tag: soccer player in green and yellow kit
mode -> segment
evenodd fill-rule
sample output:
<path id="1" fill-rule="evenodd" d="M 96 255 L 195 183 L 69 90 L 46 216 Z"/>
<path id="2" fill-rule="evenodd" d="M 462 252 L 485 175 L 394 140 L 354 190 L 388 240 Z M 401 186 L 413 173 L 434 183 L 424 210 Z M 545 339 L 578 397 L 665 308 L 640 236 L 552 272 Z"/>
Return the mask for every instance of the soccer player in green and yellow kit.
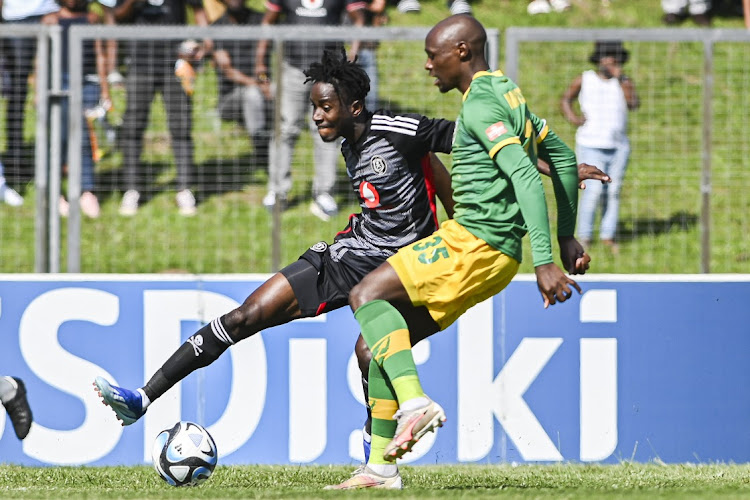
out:
<path id="1" fill-rule="evenodd" d="M 587 271 L 590 259 L 573 235 L 576 217 L 578 175 L 575 154 L 549 128 L 545 121 L 532 114 L 518 86 L 499 71 L 491 72 L 485 57 L 486 31 L 472 16 L 456 15 L 439 22 L 425 39 L 426 68 L 443 94 L 457 88 L 464 96 L 454 138 L 451 182 L 455 204 L 454 219 L 444 222 L 434 234 L 401 249 L 362 280 L 350 293 L 350 304 L 372 355 L 369 373 L 369 393 L 372 416 L 372 447 L 369 463 L 337 488 L 382 487 L 394 472 L 392 462 L 410 450 L 424 434 L 442 425 L 446 418 L 444 410 L 424 394 L 411 353 L 410 332 L 400 310 L 410 306 L 426 312 L 440 330 L 445 329 L 470 307 L 502 291 L 517 272 L 522 256 L 522 237 L 529 232 L 537 281 L 545 306 L 566 301 L 579 286 L 553 262 L 551 238 L 543 185 L 536 167 L 538 157 L 549 165 L 558 211 L 558 240 L 563 267 L 573 275 Z"/>

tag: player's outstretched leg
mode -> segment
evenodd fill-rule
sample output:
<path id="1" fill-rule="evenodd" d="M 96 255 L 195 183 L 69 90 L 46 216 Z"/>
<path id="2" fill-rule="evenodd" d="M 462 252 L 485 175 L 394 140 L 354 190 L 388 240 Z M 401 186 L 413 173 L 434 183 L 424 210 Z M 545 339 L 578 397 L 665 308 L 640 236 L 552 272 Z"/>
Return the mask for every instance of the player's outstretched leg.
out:
<path id="1" fill-rule="evenodd" d="M 28 435 L 31 425 L 33 419 L 31 410 L 27 398 L 25 386 L 21 379 L 13 377 L 2 377 L 2 382 L 7 388 L 0 395 L 4 395 L 8 398 L 0 398 L 11 420 L 16 436 L 22 440 Z"/>
<path id="2" fill-rule="evenodd" d="M 132 391 L 112 385 L 105 379 L 97 376 L 93 384 L 104 404 L 109 406 L 113 410 L 123 426 L 130 425 L 136 422 L 146 412 L 143 408 L 141 394 L 136 391 Z"/>
<path id="3" fill-rule="evenodd" d="M 417 442 L 428 432 L 433 432 L 446 421 L 445 412 L 441 406 L 425 396 L 427 403 L 423 406 L 410 410 L 399 409 L 393 417 L 397 422 L 397 427 L 393 440 L 385 447 L 384 458 L 389 461 L 394 461 L 410 451 Z"/>
<path id="4" fill-rule="evenodd" d="M 400 475 L 397 470 L 395 475 L 389 476 L 381 475 L 372 470 L 367 465 L 363 465 L 355 470 L 351 478 L 337 485 L 326 486 L 324 489 L 329 490 L 337 490 L 360 489 L 368 488 L 385 489 L 403 489 L 402 480 Z"/>

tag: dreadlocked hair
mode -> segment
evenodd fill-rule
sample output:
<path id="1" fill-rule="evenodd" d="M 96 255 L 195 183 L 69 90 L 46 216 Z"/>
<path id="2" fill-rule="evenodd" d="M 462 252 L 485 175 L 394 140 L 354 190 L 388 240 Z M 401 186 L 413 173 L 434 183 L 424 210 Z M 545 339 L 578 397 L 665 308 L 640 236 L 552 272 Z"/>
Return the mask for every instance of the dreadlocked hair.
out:
<path id="1" fill-rule="evenodd" d="M 331 84 L 344 103 L 350 104 L 356 100 L 364 100 L 370 89 L 370 79 L 364 70 L 354 61 L 347 60 L 346 53 L 343 47 L 340 51 L 328 50 L 324 51 L 321 62 L 313 62 L 304 73 L 306 77 L 305 83 L 310 82 L 319 82 Z"/>

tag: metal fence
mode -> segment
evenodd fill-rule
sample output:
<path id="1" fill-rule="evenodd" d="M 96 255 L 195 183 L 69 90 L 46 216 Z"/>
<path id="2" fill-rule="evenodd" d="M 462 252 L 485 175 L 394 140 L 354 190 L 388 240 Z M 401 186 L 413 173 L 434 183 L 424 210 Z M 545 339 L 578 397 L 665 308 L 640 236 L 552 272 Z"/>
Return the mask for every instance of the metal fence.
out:
<path id="1" fill-rule="evenodd" d="M 46 222 L 50 230 L 36 239 L 38 247 L 30 251 L 31 238 L 4 239 L 0 251 L 0 266 L 4 272 L 269 272 L 294 259 L 315 241 L 328 240 L 346 225 L 348 214 L 359 210 L 339 155 L 334 196 L 340 207 L 339 214 L 324 222 L 310 213 L 310 187 L 314 173 L 312 135 L 303 125 L 291 166 L 293 183 L 287 210 L 266 210 L 262 204 L 268 177 L 266 163 L 255 154 L 253 143 L 241 121 L 225 120 L 219 109 L 218 67 L 206 59 L 197 69 L 191 101 L 193 156 L 189 184 L 198 201 L 196 216 L 181 217 L 175 203 L 177 169 L 163 90 L 152 103 L 139 166 L 141 204 L 136 216 L 126 217 L 117 214 L 126 188 L 122 118 L 128 103 L 127 86 L 112 89 L 114 109 L 86 130 L 83 112 L 71 112 L 64 126 L 70 142 L 66 159 L 60 156 L 54 129 L 39 128 L 37 138 L 51 133 L 50 186 L 36 185 L 36 189 L 48 192 L 49 206 L 14 210 L 0 206 L 0 215 L 8 226 L 30 217 Z M 270 135 L 279 127 L 279 107 L 284 98 L 282 58 L 275 56 L 287 44 L 297 41 L 313 42 L 322 40 L 348 42 L 358 38 L 377 50 L 379 74 L 378 105 L 388 109 L 454 118 L 460 105 L 459 97 L 441 98 L 424 71 L 423 40 L 429 28 L 367 28 L 243 27 L 135 27 L 73 26 L 69 32 L 69 67 L 80 68 L 85 44 L 94 39 L 118 39 L 123 73 L 135 63 L 127 48 L 134 41 L 150 43 L 155 53 L 164 53 L 163 46 L 171 46 L 182 40 L 210 38 L 216 45 L 231 41 L 270 40 L 272 45 L 271 78 L 275 92 L 268 128 Z M 82 160 L 82 140 L 88 132 L 98 144 L 100 159 L 96 162 L 94 189 L 101 205 L 101 216 L 90 219 L 80 212 Z M 49 88 L 68 99 L 71 110 L 83 110 L 85 80 L 81 72 L 70 72 L 68 90 L 62 91 L 54 58 L 43 63 L 52 67 Z M 489 55 L 491 61 L 498 61 L 499 39 L 497 30 L 490 31 Z M 67 218 L 60 218 L 58 199 L 62 192 L 70 205 Z M 177 55 L 170 49 L 163 64 L 173 66 Z M 36 265 L 22 258 L 38 254 Z M 58 102 L 50 101 L 51 117 Z M 51 122 L 39 112 L 40 122 Z M 15 255 L 12 265 L 5 255 Z M 61 172 L 68 172 L 60 185 Z"/>
<path id="2" fill-rule="evenodd" d="M 197 70 L 191 104 L 194 159 L 189 184 L 198 201 L 196 216 L 180 217 L 175 202 L 177 172 L 162 93 L 151 104 L 139 167 L 143 188 L 140 211 L 131 218 L 117 213 L 126 189 L 121 123 L 128 97 L 124 87 L 113 88 L 114 108 L 89 129 L 99 143 L 101 157 L 96 164 L 94 191 L 102 205 L 101 215 L 94 220 L 79 213 L 83 113 L 70 113 L 69 121 L 57 131 L 60 104 L 67 98 L 71 109 L 82 109 L 84 82 L 78 72 L 71 72 L 69 90 L 61 90 L 56 27 L 4 25 L 0 41 L 23 35 L 37 37 L 36 73 L 26 109 L 26 143 L 33 143 L 33 180 L 15 184 L 27 198 L 23 207 L 0 206 L 0 272 L 267 272 L 295 259 L 313 242 L 330 239 L 358 208 L 339 158 L 335 195 L 341 213 L 323 222 L 308 211 L 314 168 L 311 134 L 302 129 L 292 162 L 293 185 L 287 211 L 267 211 L 262 204 L 268 178 L 266 164 L 257 157 L 243 124 L 222 118 L 219 108 L 218 69 L 207 60 Z M 750 108 L 750 32 L 706 29 L 602 30 L 510 28 L 505 32 L 505 71 L 520 85 L 533 111 L 544 118 L 572 146 L 576 129 L 565 121 L 559 110 L 560 95 L 574 77 L 592 66 L 587 61 L 595 40 L 623 39 L 632 56 L 626 67 L 641 95 L 641 108 L 630 114 L 631 158 L 621 197 L 618 254 L 593 241 L 591 249 L 597 272 L 747 272 L 750 267 L 750 193 L 750 140 L 743 132 Z M 131 61 L 124 47 L 132 40 L 152 40 L 155 46 L 177 40 L 209 38 L 215 41 L 271 39 L 275 49 L 294 40 L 377 40 L 379 103 L 385 108 L 451 118 L 457 115 L 461 100 L 457 94 L 440 95 L 424 71 L 423 39 L 429 28 L 314 29 L 275 27 L 112 27 L 76 26 L 70 30 L 70 67 L 80 64 L 83 43 L 96 38 L 119 40 L 122 72 L 127 72 Z M 278 86 L 285 67 L 276 56 L 270 70 L 276 93 L 269 131 L 278 126 L 276 116 L 284 89 Z M 490 32 L 490 61 L 498 61 L 498 31 Z M 58 200 L 62 191 L 70 204 L 69 217 L 60 219 Z M 68 158 L 62 158 L 59 133 L 68 132 Z M 554 204 L 550 201 L 551 218 L 554 222 Z"/>
<path id="3" fill-rule="evenodd" d="M 746 272 L 750 269 L 750 196 L 747 189 L 750 184 L 750 137 L 741 131 L 750 116 L 750 32 L 744 30 L 698 29 L 562 29 L 510 28 L 505 33 L 505 70 L 519 85 L 536 112 L 551 117 L 554 128 L 569 144 L 574 145 L 575 128 L 561 117 L 559 103 L 562 93 L 575 76 L 593 67 L 588 61 L 596 40 L 622 40 L 631 56 L 624 69 L 635 83 L 641 98 L 640 109 L 630 113 L 629 133 L 632 152 L 622 191 L 618 234 L 621 250 L 616 256 L 596 244 L 591 250 L 598 255 L 596 270 L 608 272 Z"/>

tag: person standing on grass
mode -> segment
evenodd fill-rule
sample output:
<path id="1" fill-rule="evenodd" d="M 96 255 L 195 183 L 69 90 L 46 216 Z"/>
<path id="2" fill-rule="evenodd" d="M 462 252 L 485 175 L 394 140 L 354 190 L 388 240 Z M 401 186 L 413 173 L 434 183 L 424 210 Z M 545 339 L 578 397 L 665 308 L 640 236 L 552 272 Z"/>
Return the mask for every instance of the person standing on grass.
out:
<path id="1" fill-rule="evenodd" d="M 313 155 L 314 171 L 312 185 L 312 199 L 309 208 L 314 215 L 325 222 L 338 213 L 338 205 L 333 196 L 338 156 L 337 142 L 326 143 L 317 135 L 307 112 L 309 103 L 310 85 L 305 79 L 303 72 L 310 64 L 319 60 L 324 50 L 344 47 L 342 42 L 306 40 L 285 42 L 281 74 L 274 77 L 281 78 L 282 94 L 280 98 L 280 132 L 272 138 L 270 147 L 268 191 L 261 203 L 271 212 L 277 205 L 282 210 L 286 208 L 292 184 L 292 163 L 294 150 L 302 130 L 309 128 L 313 135 Z M 317 26 L 323 29 L 327 26 L 341 26 L 345 14 L 355 27 L 363 27 L 365 23 L 365 11 L 366 3 L 362 0 L 265 0 L 266 11 L 261 25 L 282 24 L 286 25 Z M 260 40 L 257 46 L 255 70 L 257 79 L 264 80 L 268 78 L 267 58 L 270 40 Z M 351 45 L 349 56 L 355 60 L 361 43 L 355 40 Z"/>
<path id="2" fill-rule="evenodd" d="M 424 394 L 410 347 L 421 332 L 444 330 L 472 306 L 498 293 L 508 285 L 520 266 L 523 236 L 529 232 L 538 287 L 542 295 L 544 307 L 568 300 L 581 287 L 554 263 L 544 189 L 536 165 L 538 156 L 549 165 L 558 207 L 558 240 L 563 266 L 572 274 L 585 273 L 591 260 L 574 236 L 578 181 L 576 156 L 550 129 L 545 121 L 532 114 L 518 86 L 499 71 L 491 72 L 485 58 L 486 32 L 481 23 L 469 15 L 454 15 L 438 23 L 425 39 L 426 67 L 441 92 L 457 89 L 464 95 L 453 141 L 451 181 L 455 206 L 454 218 L 443 223 L 432 235 L 402 248 L 352 289 L 349 302 L 372 356 L 369 371 L 369 399 L 373 414 L 371 454 L 367 464 L 334 489 L 387 488 L 400 479 L 395 461 L 410 451 L 423 435 L 440 427 L 447 418 L 442 407 Z M 405 317 L 418 316 L 429 326 L 415 332 Z"/>
<path id="3" fill-rule="evenodd" d="M 578 127 L 576 134 L 576 155 L 580 161 L 597 165 L 612 178 L 612 182 L 608 185 L 590 181 L 582 196 L 578 221 L 578 235 L 584 247 L 588 247 L 592 239 L 595 214 L 601 198 L 605 195 L 599 235 L 600 240 L 614 252 L 619 251 L 615 240 L 619 214 L 619 198 L 630 154 L 630 145 L 627 133 L 628 111 L 637 109 L 640 103 L 633 80 L 624 73 L 623 66 L 628 60 L 629 54 L 620 41 L 601 41 L 596 43 L 589 61 L 596 66 L 596 70 L 588 70 L 574 79 L 564 93 L 561 100 L 562 111 L 568 121 Z M 579 100 L 581 115 L 573 111 L 573 102 Z"/>

